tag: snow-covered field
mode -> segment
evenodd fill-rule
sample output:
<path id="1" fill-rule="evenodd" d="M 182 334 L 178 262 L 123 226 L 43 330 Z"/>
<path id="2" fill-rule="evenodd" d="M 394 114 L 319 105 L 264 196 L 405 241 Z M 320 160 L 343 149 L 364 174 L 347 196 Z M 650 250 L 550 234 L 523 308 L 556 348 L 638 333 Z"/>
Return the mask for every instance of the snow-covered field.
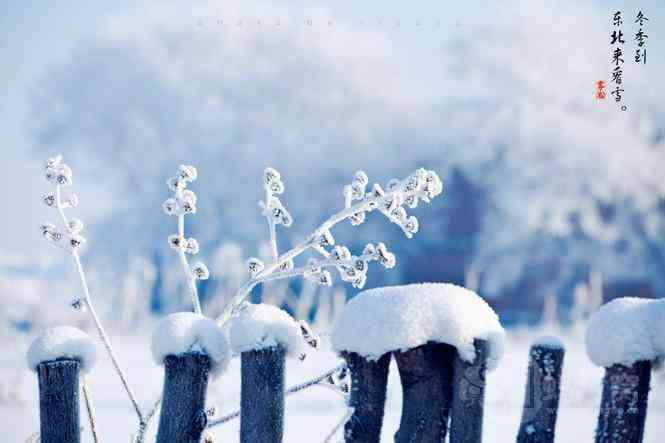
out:
<path id="1" fill-rule="evenodd" d="M 514 441 L 518 428 L 523 398 L 529 344 L 539 335 L 551 330 L 508 330 L 505 354 L 497 369 L 489 374 L 484 430 L 485 442 Z M 593 440 L 600 395 L 601 369 L 595 367 L 588 361 L 580 334 L 565 334 L 563 338 L 567 352 L 564 364 L 562 394 L 556 441 L 563 443 Z M 3 431 L 2 441 L 21 442 L 30 434 L 38 429 L 38 418 L 36 378 L 27 368 L 24 357 L 28 344 L 27 339 L 9 343 L 3 339 L 3 351 L 0 355 L 0 427 Z M 285 442 L 320 442 L 346 412 L 340 397 L 330 390 L 314 387 L 286 398 Z M 107 358 L 100 354 L 100 360 L 89 377 L 96 405 L 100 432 L 105 442 L 127 442 L 136 425 L 135 417 Z M 120 359 L 127 369 L 129 378 L 145 408 L 155 400 L 161 391 L 162 370 L 154 364 L 150 354 L 150 331 L 146 330 L 119 336 L 114 334 L 114 340 Z M 233 411 L 239 405 L 239 360 L 234 358 L 226 373 L 210 386 L 210 404 L 216 404 L 219 416 Z M 287 385 L 296 384 L 335 366 L 339 360 L 325 347 L 313 353 L 303 362 L 289 360 L 287 367 Z M 665 377 L 657 372 L 652 379 L 645 442 L 661 441 L 665 414 Z M 396 370 L 391 368 L 386 415 L 383 430 L 383 441 L 390 441 L 399 424 L 401 397 L 399 379 Z M 217 441 L 238 441 L 238 420 L 213 428 Z M 18 387 L 20 403 L 6 398 L 14 387 Z M 91 441 L 90 434 L 86 430 L 83 441 Z"/>

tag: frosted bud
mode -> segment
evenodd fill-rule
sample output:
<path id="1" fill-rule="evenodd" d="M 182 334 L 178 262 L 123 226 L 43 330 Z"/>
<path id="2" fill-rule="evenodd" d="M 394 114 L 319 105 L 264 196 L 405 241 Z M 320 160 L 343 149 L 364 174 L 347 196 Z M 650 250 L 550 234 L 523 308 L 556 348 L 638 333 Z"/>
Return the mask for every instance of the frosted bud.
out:
<path id="1" fill-rule="evenodd" d="M 318 274 L 318 283 L 323 286 L 332 286 L 332 277 L 329 271 L 325 270 Z"/>
<path id="2" fill-rule="evenodd" d="M 42 200 L 47 206 L 51 206 L 55 205 L 56 201 L 56 198 L 54 194 L 45 194 L 44 196 L 43 194 Z"/>
<path id="3" fill-rule="evenodd" d="M 179 176 L 183 181 L 187 182 L 191 182 L 196 180 L 198 176 L 198 171 L 194 166 L 190 165 L 179 165 Z"/>
<path id="4" fill-rule="evenodd" d="M 79 248 L 84 243 L 87 241 L 84 237 L 77 233 L 73 233 L 69 240 L 69 242 L 71 247 L 75 250 Z"/>
<path id="5" fill-rule="evenodd" d="M 68 222 L 68 226 L 71 231 L 75 233 L 77 233 L 83 230 L 84 225 L 82 221 L 80 219 L 76 218 L 71 218 Z"/>
<path id="6" fill-rule="evenodd" d="M 205 409 L 205 414 L 209 417 L 213 417 L 216 415 L 217 411 L 217 405 L 213 405 L 215 404 L 212 405 Z"/>
<path id="7" fill-rule="evenodd" d="M 294 266 L 294 263 L 292 259 L 289 259 L 281 264 L 279 268 L 281 272 L 282 271 L 286 271 L 285 272 L 293 270 Z"/>
<path id="8" fill-rule="evenodd" d="M 332 258 L 336 260 L 346 260 L 350 258 L 351 254 L 348 248 L 344 246 L 335 246 L 332 252 Z"/>
<path id="9" fill-rule="evenodd" d="M 356 258 L 353 263 L 353 267 L 359 272 L 363 273 L 367 272 L 367 262 L 361 259 Z"/>
<path id="10" fill-rule="evenodd" d="M 199 279 L 200 280 L 206 280 L 210 277 L 209 271 L 207 267 L 204 263 L 200 262 L 196 262 L 192 267 L 192 272 L 195 278 Z"/>
<path id="11" fill-rule="evenodd" d="M 363 255 L 370 256 L 374 256 L 376 253 L 376 249 L 374 245 L 370 243 L 368 243 L 365 247 L 363 251 Z"/>
<path id="12" fill-rule="evenodd" d="M 55 240 L 51 237 L 55 234 L 59 234 L 57 232 L 56 226 L 53 223 L 47 222 L 40 225 L 40 230 L 43 236 L 52 240 Z M 58 241 L 61 238 L 57 238 Z"/>
<path id="13" fill-rule="evenodd" d="M 329 230 L 326 230 L 321 233 L 321 235 L 318 240 L 318 244 L 323 247 L 328 246 L 332 246 L 336 243 L 333 236 Z"/>
<path id="14" fill-rule="evenodd" d="M 49 181 L 54 182 L 56 177 L 56 171 L 55 167 L 47 167 L 45 173 L 45 178 Z"/>
<path id="15" fill-rule="evenodd" d="M 62 155 L 56 155 L 56 156 L 49 158 L 46 163 L 45 166 L 46 169 L 51 168 L 56 168 L 61 163 L 62 159 Z"/>
<path id="16" fill-rule="evenodd" d="M 168 186 L 171 191 L 175 192 L 186 189 L 186 182 L 179 177 L 170 177 L 166 182 Z"/>
<path id="17" fill-rule="evenodd" d="M 267 185 L 272 193 L 277 194 L 282 194 L 284 191 L 284 186 L 281 180 L 278 179 L 273 181 Z"/>
<path id="18" fill-rule="evenodd" d="M 390 191 L 396 191 L 400 184 L 400 180 L 393 178 L 392 180 L 391 178 L 387 184 L 387 189 Z"/>
<path id="19" fill-rule="evenodd" d="M 55 182 L 59 185 L 65 186 L 66 185 L 71 185 L 72 181 L 72 170 L 68 165 L 64 164 L 60 164 L 56 169 Z"/>
<path id="20" fill-rule="evenodd" d="M 368 183 L 368 177 L 364 171 L 360 170 L 355 173 L 354 180 L 363 186 L 366 186 Z"/>
<path id="21" fill-rule="evenodd" d="M 65 202 L 66 205 L 73 208 L 77 207 L 79 203 L 79 199 L 77 195 L 75 194 L 70 194 L 66 201 Z"/>
<path id="22" fill-rule="evenodd" d="M 182 249 L 181 239 L 179 235 L 175 234 L 172 234 L 168 236 L 168 241 L 170 248 L 179 251 Z"/>
<path id="23" fill-rule="evenodd" d="M 253 258 L 248 259 L 246 263 L 246 264 L 251 276 L 254 276 L 261 272 L 265 267 L 264 262 L 259 259 L 255 257 L 251 257 Z"/>
<path id="24" fill-rule="evenodd" d="M 353 287 L 358 289 L 362 289 L 365 285 L 367 278 L 366 274 L 362 273 L 364 274 L 358 274 L 357 278 L 355 279 L 351 282 Z"/>
<path id="25" fill-rule="evenodd" d="M 177 201 L 173 198 L 168 198 L 163 204 L 163 208 L 164 212 L 168 215 L 176 215 L 178 210 L 178 205 Z"/>
<path id="26" fill-rule="evenodd" d="M 70 304 L 71 307 L 76 310 L 84 310 L 84 304 L 82 300 L 80 299 L 74 299 Z"/>
<path id="27" fill-rule="evenodd" d="M 350 190 L 350 194 L 352 199 L 355 200 L 359 200 L 363 198 L 365 193 L 365 186 L 355 181 L 351 184 Z"/>
<path id="28" fill-rule="evenodd" d="M 409 192 L 413 192 L 418 189 L 418 188 L 421 184 L 421 177 L 416 173 L 415 173 L 408 177 L 408 178 L 404 187 L 405 191 Z"/>
<path id="29" fill-rule="evenodd" d="M 195 193 L 189 189 L 185 189 L 187 190 L 183 190 L 179 195 L 179 198 L 181 202 L 188 202 L 192 204 L 192 205 L 196 205 L 197 201 L 197 197 Z"/>
<path id="30" fill-rule="evenodd" d="M 418 205 L 418 200 L 417 196 L 413 195 L 410 195 L 405 198 L 405 203 L 408 207 L 412 209 L 417 207 Z"/>
<path id="31" fill-rule="evenodd" d="M 394 254 L 388 252 L 386 247 L 384 243 L 379 243 L 376 248 L 377 252 L 378 260 L 384 267 L 388 268 L 392 268 L 396 265 L 396 260 Z"/>
<path id="32" fill-rule="evenodd" d="M 197 210 L 195 204 L 188 200 L 184 200 L 181 205 L 183 213 L 186 215 L 191 214 L 196 214 Z"/>
<path id="33" fill-rule="evenodd" d="M 275 181 L 279 181 L 281 177 L 280 173 L 275 169 L 271 167 L 266 167 L 264 170 L 264 182 L 266 185 L 271 183 Z"/>
<path id="34" fill-rule="evenodd" d="M 425 187 L 425 191 L 429 198 L 433 198 L 442 193 L 443 189 L 443 184 L 439 177 L 435 171 L 427 171 L 427 174 L 425 178 L 426 183 Z"/>
<path id="35" fill-rule="evenodd" d="M 407 216 L 406 211 L 403 207 L 399 206 L 392 210 L 390 214 L 393 219 L 399 223 L 401 223 L 405 221 Z"/>
<path id="36" fill-rule="evenodd" d="M 185 252 L 193 255 L 198 253 L 200 249 L 198 241 L 194 238 L 188 238 L 186 244 L 185 248 Z"/>
<path id="37" fill-rule="evenodd" d="M 409 238 L 414 234 L 418 232 L 419 228 L 419 224 L 418 219 L 414 216 L 410 216 L 402 226 L 404 231 Z"/>
<path id="38" fill-rule="evenodd" d="M 355 226 L 359 225 L 363 223 L 365 219 L 365 212 L 359 212 L 354 214 L 349 217 L 350 220 L 352 225 Z"/>
<path id="39" fill-rule="evenodd" d="M 383 197 L 385 194 L 385 192 L 382 188 L 378 183 L 376 183 L 373 185 L 372 192 L 373 196 L 376 197 Z"/>

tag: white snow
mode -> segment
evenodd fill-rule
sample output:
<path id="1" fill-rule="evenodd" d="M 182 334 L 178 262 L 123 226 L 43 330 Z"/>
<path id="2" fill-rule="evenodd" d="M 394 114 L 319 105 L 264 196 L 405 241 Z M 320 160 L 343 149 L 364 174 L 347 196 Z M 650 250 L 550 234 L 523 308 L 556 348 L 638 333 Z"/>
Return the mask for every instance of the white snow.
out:
<path id="1" fill-rule="evenodd" d="M 534 340 L 533 345 L 554 349 L 563 349 L 564 345 L 562 341 L 559 337 L 551 335 L 543 335 L 539 336 Z"/>
<path id="2" fill-rule="evenodd" d="M 665 299 L 653 300 L 627 297 L 613 300 L 603 306 L 590 318 L 585 337 L 587 354 L 593 363 L 599 366 L 608 367 L 614 364 L 630 365 L 637 361 L 662 359 L 665 355 Z"/>
<path id="3" fill-rule="evenodd" d="M 387 352 L 417 347 L 431 341 L 445 343 L 455 346 L 462 359 L 472 362 L 475 358 L 474 339 L 486 339 L 490 346 L 487 365 L 489 369 L 495 369 L 503 352 L 504 332 L 497 315 L 487 303 L 473 291 L 451 284 L 427 283 L 371 289 L 360 293 L 348 303 L 330 335 L 334 350 L 355 352 L 370 358 L 377 358 Z"/>
<path id="4" fill-rule="evenodd" d="M 211 358 L 211 376 L 214 378 L 220 375 L 226 368 L 230 359 L 230 352 L 228 340 L 222 328 L 212 320 L 201 315 L 190 312 L 180 312 L 169 315 L 158 322 L 152 335 L 151 347 L 154 358 L 158 365 L 162 364 L 167 355 L 178 355 L 190 352 L 203 352 Z"/>
<path id="5" fill-rule="evenodd" d="M 307 347 L 302 335 L 300 325 L 286 312 L 274 306 L 265 304 L 253 304 L 245 302 L 237 316 L 230 318 L 228 328 L 231 345 L 234 352 L 239 354 L 246 351 L 264 349 L 280 345 L 284 348 L 287 356 L 292 357 L 298 357 L 306 353 Z"/>
<path id="6" fill-rule="evenodd" d="M 46 330 L 40 335 L 34 339 L 27 352 L 26 358 L 28 365 L 31 370 L 36 371 L 37 366 L 43 362 L 66 359 L 71 359 L 79 361 L 81 373 L 86 374 L 92 370 L 96 363 L 97 359 L 95 342 L 89 335 L 77 328 L 70 326 L 58 326 Z"/>

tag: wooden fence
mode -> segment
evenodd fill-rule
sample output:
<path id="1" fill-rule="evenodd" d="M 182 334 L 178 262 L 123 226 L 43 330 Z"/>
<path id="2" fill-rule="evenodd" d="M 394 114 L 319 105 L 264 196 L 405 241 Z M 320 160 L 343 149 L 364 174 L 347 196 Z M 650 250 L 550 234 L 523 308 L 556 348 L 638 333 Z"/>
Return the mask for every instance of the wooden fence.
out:
<path id="1" fill-rule="evenodd" d="M 403 401 L 400 425 L 395 435 L 395 442 L 443 442 L 448 434 L 450 443 L 476 443 L 482 440 L 485 390 L 485 373 L 488 345 L 484 340 L 475 340 L 476 358 L 473 364 L 462 360 L 453 346 L 439 343 L 429 343 L 409 350 L 392 352 L 371 360 L 354 353 L 341 353 L 351 374 L 350 405 L 353 411 L 344 427 L 345 443 L 372 443 L 380 441 L 390 360 L 395 357 L 403 391 Z M 241 383 L 240 442 L 277 443 L 283 440 L 284 395 L 299 390 L 304 385 L 285 391 L 284 376 L 284 351 L 278 347 L 241 354 Z M 163 397 L 156 442 L 199 443 L 208 423 L 204 409 L 210 366 L 210 359 L 200 352 L 166 357 Z M 630 366 L 615 365 L 605 369 L 595 443 L 623 442 L 640 443 L 643 437 L 652 362 L 640 361 Z M 564 353 L 564 348 L 548 343 L 538 342 L 531 346 L 521 424 L 515 435 L 518 443 L 554 442 Z M 41 443 L 76 443 L 80 442 L 79 405 L 79 363 L 71 359 L 40 363 L 36 371 L 39 381 Z M 485 441 L 499 441 L 489 431 Z"/>

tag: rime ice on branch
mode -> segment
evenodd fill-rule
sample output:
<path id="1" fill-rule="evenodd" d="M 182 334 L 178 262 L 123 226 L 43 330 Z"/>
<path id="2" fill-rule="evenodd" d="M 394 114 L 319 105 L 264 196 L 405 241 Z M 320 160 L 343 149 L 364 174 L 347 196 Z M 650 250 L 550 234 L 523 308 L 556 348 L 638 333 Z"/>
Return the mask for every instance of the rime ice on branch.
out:
<path id="1" fill-rule="evenodd" d="M 201 314 L 201 308 L 196 284 L 196 280 L 205 280 L 209 278 L 209 272 L 207 266 L 201 262 L 196 262 L 191 267 L 186 254 L 196 255 L 199 251 L 199 244 L 195 238 L 185 238 L 184 229 L 185 215 L 195 214 L 197 210 L 197 197 L 195 193 L 187 188 L 187 184 L 196 180 L 198 175 L 195 166 L 180 165 L 178 175 L 168 178 L 167 183 L 169 189 L 173 192 L 173 196 L 164 201 L 163 206 L 164 212 L 168 215 L 177 217 L 178 227 L 178 232 L 168 236 L 168 242 L 171 248 L 178 252 L 181 264 L 186 277 L 195 314 Z"/>
<path id="2" fill-rule="evenodd" d="M 368 212 L 377 210 L 402 229 L 409 239 L 419 230 L 417 217 L 408 215 L 405 207 L 414 208 L 422 201 L 429 202 L 443 191 L 442 182 L 435 172 L 420 168 L 403 180 L 391 179 L 384 190 L 377 182 L 368 190 L 369 177 L 363 172 L 358 170 L 350 184 L 343 187 L 344 209 L 330 217 L 322 224 L 304 241 L 280 255 L 277 248 L 275 225 L 281 224 L 287 227 L 293 223 L 292 217 L 275 194 L 283 194 L 284 188 L 280 173 L 272 168 L 265 168 L 263 180 L 267 200 L 260 203 L 269 225 L 273 262 L 267 265 L 254 257 L 247 262 L 250 277 L 228 303 L 220 319 L 222 324 L 235 313 L 246 296 L 258 284 L 273 280 L 302 276 L 329 287 L 334 279 L 328 268 L 337 269 L 342 280 L 349 282 L 356 288 L 361 288 L 365 285 L 369 261 L 377 261 L 387 268 L 395 266 L 395 256 L 389 252 L 384 244 L 368 244 L 360 255 L 353 255 L 347 247 L 337 244 L 330 230 L 339 222 L 349 220 L 352 225 L 359 225 L 364 221 Z M 308 249 L 313 249 L 323 256 L 319 259 L 311 259 L 304 265 L 296 267 L 293 260 Z"/>

